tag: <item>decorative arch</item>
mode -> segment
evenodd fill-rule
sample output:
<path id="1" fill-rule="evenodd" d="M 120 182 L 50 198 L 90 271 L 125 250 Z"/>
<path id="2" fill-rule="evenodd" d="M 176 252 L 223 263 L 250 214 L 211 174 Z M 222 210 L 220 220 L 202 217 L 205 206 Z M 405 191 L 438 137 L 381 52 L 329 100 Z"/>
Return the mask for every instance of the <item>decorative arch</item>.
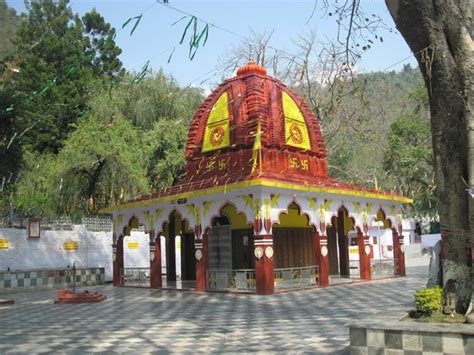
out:
<path id="1" fill-rule="evenodd" d="M 212 214 L 208 220 L 208 222 L 204 230 L 206 234 L 214 224 L 216 219 L 224 215 L 229 219 L 232 230 L 247 229 L 253 229 L 253 221 L 248 219 L 247 214 L 243 211 L 239 210 L 235 204 L 227 200 L 223 203 L 220 206 L 217 210 L 217 213 Z"/>
<path id="2" fill-rule="evenodd" d="M 386 217 L 386 214 L 383 208 L 381 207 L 380 207 L 376 215 L 375 221 L 379 221 L 383 222 L 384 225 L 383 226 L 384 229 L 392 229 L 392 223 L 391 219 Z"/>
<path id="3" fill-rule="evenodd" d="M 354 217 L 350 215 L 349 210 L 342 202 L 331 216 L 330 221 L 331 225 L 327 227 L 330 274 L 339 274 L 348 278 L 350 273 L 349 268 L 349 246 L 348 233 L 352 230 L 357 230 L 356 222 Z"/>
<path id="4" fill-rule="evenodd" d="M 179 235 L 182 233 L 193 232 L 194 229 L 190 222 L 189 218 L 185 217 L 183 212 L 175 208 L 169 212 L 168 216 L 161 224 L 161 232 L 168 238 L 168 228 L 171 222 L 172 216 L 174 217 L 175 227 L 175 235 Z M 180 223 L 176 223 L 177 218 Z M 184 221 L 184 231 L 182 227 Z"/>
<path id="5" fill-rule="evenodd" d="M 234 204 L 230 202 L 226 202 L 219 210 L 219 215 L 224 216 L 228 218 L 233 230 L 242 229 L 253 229 L 252 221 L 249 221 L 245 212 L 238 210 Z"/>
<path id="6" fill-rule="evenodd" d="M 281 211 L 278 215 L 278 219 L 273 222 L 273 227 L 279 228 L 283 227 L 298 228 L 305 228 L 310 227 L 315 228 L 315 226 L 312 222 L 309 214 L 302 211 L 301 207 L 295 199 L 287 206 L 286 210 Z"/>
<path id="7" fill-rule="evenodd" d="M 145 226 L 144 225 L 135 214 L 129 219 L 129 220 L 127 224 L 123 229 L 122 232 L 122 237 L 129 236 L 132 229 L 136 229 L 137 228 L 141 225 Z"/>
<path id="8" fill-rule="evenodd" d="M 274 250 L 274 264 L 276 268 L 304 267 L 309 266 L 316 265 L 316 255 L 314 251 L 314 236 L 315 226 L 311 222 L 310 214 L 304 212 L 297 201 L 294 198 L 288 205 L 286 210 L 280 211 L 277 219 L 272 226 L 272 230 Z"/>
<path id="9" fill-rule="evenodd" d="M 345 234 L 352 230 L 355 230 L 357 226 L 356 225 L 356 217 L 352 216 L 348 208 L 342 203 L 341 203 L 335 211 L 330 218 L 330 223 L 332 223 L 326 227 L 331 228 L 335 228 L 337 232 L 339 228 L 338 225 L 338 220 L 340 212 L 342 209 L 344 216 L 344 232 Z"/>

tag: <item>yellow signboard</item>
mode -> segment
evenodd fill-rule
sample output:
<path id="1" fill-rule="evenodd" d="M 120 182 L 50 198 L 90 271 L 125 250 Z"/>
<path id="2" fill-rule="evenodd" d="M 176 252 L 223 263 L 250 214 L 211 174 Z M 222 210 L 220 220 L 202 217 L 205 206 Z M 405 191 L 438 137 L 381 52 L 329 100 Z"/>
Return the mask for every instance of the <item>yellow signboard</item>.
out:
<path id="1" fill-rule="evenodd" d="M 357 247 L 349 247 L 349 253 L 352 254 L 359 254 L 359 248 Z"/>
<path id="2" fill-rule="evenodd" d="M 0 239 L 0 249 L 9 249 L 9 241 L 5 239 Z"/>
<path id="3" fill-rule="evenodd" d="M 79 249 L 79 243 L 76 241 L 68 241 L 63 244 L 64 250 L 73 251 L 75 251 Z"/>
<path id="4" fill-rule="evenodd" d="M 139 247 L 139 243 L 137 242 L 128 242 L 127 246 L 129 250 L 130 249 L 138 249 Z"/>

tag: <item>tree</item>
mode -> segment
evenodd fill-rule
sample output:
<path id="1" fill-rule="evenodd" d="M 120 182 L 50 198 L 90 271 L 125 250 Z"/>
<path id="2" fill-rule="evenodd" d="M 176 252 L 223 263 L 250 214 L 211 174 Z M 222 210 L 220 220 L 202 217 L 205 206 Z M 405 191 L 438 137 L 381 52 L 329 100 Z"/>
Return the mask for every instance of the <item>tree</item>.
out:
<path id="1" fill-rule="evenodd" d="M 17 211 L 26 216 L 50 216 L 61 215 L 59 210 L 60 204 L 60 184 L 58 164 L 54 155 L 49 153 L 40 154 L 26 151 L 23 156 L 23 166 L 22 173 L 16 186 L 13 203 Z"/>
<path id="2" fill-rule="evenodd" d="M 7 6 L 6 0 L 0 0 L 0 63 L 2 63 L 5 59 L 13 54 L 13 45 L 10 40 L 13 38 L 21 19 L 21 17 L 17 15 L 15 10 Z"/>
<path id="3" fill-rule="evenodd" d="M 14 204 L 16 209 L 29 216 L 54 216 L 66 214 L 81 215 L 91 213 L 97 213 L 98 209 L 108 206 L 123 199 L 127 199 L 150 192 L 146 175 L 146 163 L 150 154 L 150 148 L 142 143 L 143 132 L 124 118 L 116 118 L 111 122 L 89 115 L 77 123 L 74 131 L 67 138 L 59 154 L 25 152 L 25 162 L 24 173 L 17 185 Z"/>
<path id="4" fill-rule="evenodd" d="M 146 168 L 150 153 L 150 146 L 143 144 L 143 131 L 133 126 L 130 121 L 122 117 L 116 117 L 112 121 L 99 117 L 91 113 L 77 124 L 75 131 L 70 134 L 57 158 L 57 162 L 59 169 L 56 181 L 60 180 L 61 200 L 61 210 L 69 212 L 97 213 L 98 209 L 108 206 L 123 199 L 128 199 L 145 194 L 149 192 L 149 186 L 146 176 Z"/>
<path id="5" fill-rule="evenodd" d="M 196 110 L 204 98 L 200 89 L 188 87 L 180 88 L 175 79 L 160 71 L 157 73 L 150 73 L 137 84 L 131 84 L 133 80 L 130 74 L 126 75 L 123 81 L 111 90 L 107 87 L 90 102 L 92 112 L 98 117 L 111 120 L 115 117 L 126 117 L 134 126 L 143 130 L 143 144 L 151 148 L 149 160 L 142 159 L 147 165 L 147 174 L 149 183 L 153 190 L 171 185 L 183 172 L 184 164 L 184 151 L 187 135 L 187 128 Z"/>
<path id="6" fill-rule="evenodd" d="M 13 51 L 13 44 L 11 43 L 21 19 L 16 13 L 14 9 L 8 7 L 5 0 L 0 0 L 0 109 L 10 107 L 15 104 L 12 88 L 5 88 L 4 83 L 7 77 L 12 75 L 15 61 L 12 57 Z M 15 130 L 15 115 L 11 112 L 7 112 L 2 116 L 0 116 L 0 167 L 0 197 L 8 188 L 12 180 L 15 180 L 17 171 L 19 167 L 18 163 L 21 159 L 21 150 L 16 139 Z"/>
<path id="7" fill-rule="evenodd" d="M 392 184 L 397 192 L 403 195 L 413 197 L 415 212 L 420 215 L 427 214 L 431 211 L 437 209 L 437 201 L 434 195 L 434 183 L 433 160 L 431 141 L 431 129 L 427 107 L 428 106 L 426 89 L 424 86 L 419 88 L 410 95 L 411 100 L 415 102 L 415 109 L 402 115 L 391 125 L 387 148 L 384 154 L 384 168 L 390 178 Z"/>
<path id="8" fill-rule="evenodd" d="M 117 57 L 121 51 L 115 44 L 113 39 L 114 31 L 96 11 L 84 15 L 84 20 L 73 14 L 67 0 L 38 0 L 27 3 L 27 16 L 18 29 L 14 41 L 15 55 L 20 59 L 19 72 L 12 84 L 19 102 L 16 111 L 19 135 L 25 148 L 33 151 L 58 153 L 63 141 L 72 128 L 72 124 L 87 110 L 90 92 L 97 79 L 121 75 L 121 64 Z"/>
<path id="9" fill-rule="evenodd" d="M 453 279 L 456 285 L 457 303 L 457 311 L 462 312 L 468 308 L 472 292 L 471 267 L 471 257 L 472 239 L 474 235 L 474 199 L 470 197 L 466 190 L 474 188 L 474 118 L 473 114 L 474 46 L 472 35 L 472 2 L 468 0 L 444 1 L 412 0 L 386 0 L 387 6 L 398 29 L 415 55 L 420 67 L 428 93 L 431 120 L 436 194 L 439 200 L 439 210 L 444 253 L 443 262 L 443 284 Z"/>
<path id="10" fill-rule="evenodd" d="M 432 131 L 432 140 L 436 189 L 436 195 L 439 201 L 439 210 L 444 251 L 443 276 L 443 283 L 454 282 L 456 286 L 457 302 L 457 311 L 462 312 L 468 308 L 472 292 L 471 267 L 472 262 L 471 251 L 474 244 L 474 202 L 467 190 L 472 194 L 474 189 L 474 123 L 473 112 L 474 48 L 472 36 L 472 0 L 385 0 L 388 9 L 398 29 L 417 59 L 428 93 Z M 381 39 L 374 32 L 363 28 L 362 23 L 371 23 L 371 17 L 377 14 L 365 14 L 361 9 L 360 0 L 330 2 L 326 0 L 322 2 L 328 11 L 336 16 L 338 27 L 337 36 L 346 38 L 345 51 L 347 57 L 353 56 L 358 37 L 366 42 L 373 43 L 373 39 Z M 361 48 L 370 48 L 368 43 Z M 373 31 L 377 26 L 370 26 Z"/>
<path id="11" fill-rule="evenodd" d="M 107 76 L 105 78 L 114 80 L 119 76 L 125 73 L 125 71 L 122 67 L 122 64 L 118 57 L 122 52 L 120 48 L 115 45 L 115 38 L 116 32 L 94 8 L 91 12 L 85 14 L 82 19 L 84 27 L 85 37 L 87 41 L 85 54 L 87 58 L 92 58 L 91 62 L 95 77 Z"/>

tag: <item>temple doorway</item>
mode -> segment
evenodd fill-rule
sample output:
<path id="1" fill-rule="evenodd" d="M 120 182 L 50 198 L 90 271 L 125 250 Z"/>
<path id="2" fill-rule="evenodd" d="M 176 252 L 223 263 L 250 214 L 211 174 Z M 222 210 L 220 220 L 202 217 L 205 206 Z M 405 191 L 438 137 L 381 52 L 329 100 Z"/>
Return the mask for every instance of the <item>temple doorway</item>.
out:
<path id="1" fill-rule="evenodd" d="M 127 227 L 124 228 L 124 235 L 121 241 L 122 257 L 121 255 L 122 265 L 120 269 L 120 283 L 124 286 L 131 286 L 150 287 L 150 267 L 149 263 L 150 243 L 150 237 L 145 231 L 144 225 L 135 217 L 132 217 L 129 222 Z"/>
<path id="2" fill-rule="evenodd" d="M 338 209 L 337 217 L 336 215 L 331 218 L 331 225 L 327 229 L 328 241 L 329 271 L 330 275 L 338 275 L 342 277 L 350 277 L 349 243 L 349 232 L 354 230 L 354 220 L 350 218 L 347 209 L 343 206 Z"/>
<path id="3" fill-rule="evenodd" d="M 307 216 L 301 213 L 299 206 L 293 202 L 288 208 L 288 212 L 279 214 L 279 224 L 273 224 L 274 263 L 275 287 L 277 290 L 309 286 L 313 286 L 317 284 L 319 280 L 319 275 L 314 248 L 313 228 L 310 224 Z"/>
<path id="4" fill-rule="evenodd" d="M 246 291 L 252 291 L 255 287 L 254 262 L 252 255 L 253 247 L 253 229 L 252 225 L 248 223 L 245 215 L 237 211 L 236 207 L 232 204 L 228 203 L 220 209 L 220 214 L 212 220 L 212 227 L 208 233 L 208 244 L 209 266 L 207 280 L 209 289 L 236 289 Z"/>

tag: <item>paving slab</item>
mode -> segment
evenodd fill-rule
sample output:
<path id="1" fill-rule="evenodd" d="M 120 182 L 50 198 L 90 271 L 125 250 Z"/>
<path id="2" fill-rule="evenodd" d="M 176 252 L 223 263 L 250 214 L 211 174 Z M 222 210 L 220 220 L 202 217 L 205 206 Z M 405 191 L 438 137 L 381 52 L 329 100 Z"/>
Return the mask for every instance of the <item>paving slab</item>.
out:
<path id="1" fill-rule="evenodd" d="M 11 295 L 16 303 L 9 307 L 0 307 L 0 353 L 110 353 L 227 352 L 348 353 L 349 335 L 347 324 L 383 315 L 391 319 L 397 319 L 414 306 L 413 292 L 425 285 L 427 277 L 427 259 L 413 261 L 414 266 L 407 268 L 408 277 L 363 283 L 345 284 L 323 288 L 266 296 L 238 294 L 204 293 L 154 290 L 143 288 L 115 288 L 111 285 L 87 288 L 107 295 L 107 301 L 95 304 L 54 304 L 55 291 L 45 291 L 22 293 Z"/>

